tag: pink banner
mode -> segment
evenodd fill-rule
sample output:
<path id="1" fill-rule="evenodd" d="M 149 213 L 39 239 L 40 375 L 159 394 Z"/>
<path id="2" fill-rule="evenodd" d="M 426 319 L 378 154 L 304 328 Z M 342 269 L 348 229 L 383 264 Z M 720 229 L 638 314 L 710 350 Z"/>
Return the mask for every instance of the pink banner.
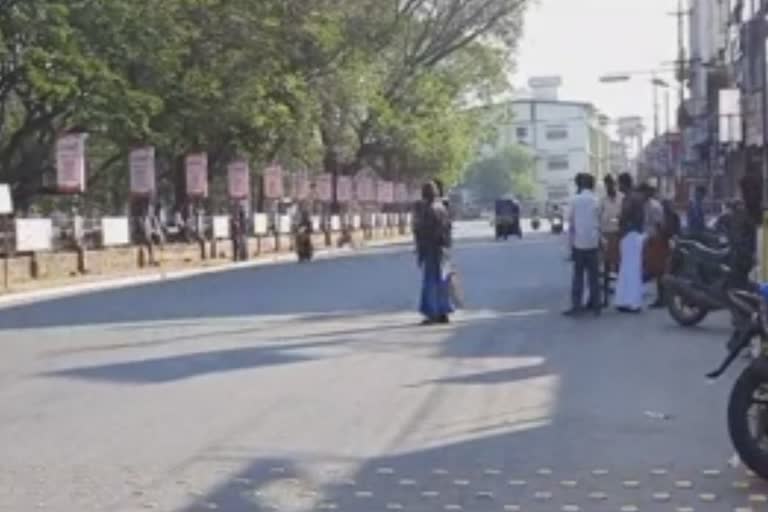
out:
<path id="1" fill-rule="evenodd" d="M 396 183 L 395 186 L 394 200 L 398 203 L 404 203 L 408 201 L 408 189 L 406 183 Z"/>
<path id="2" fill-rule="evenodd" d="M 379 181 L 377 188 L 377 199 L 379 203 L 389 203 L 393 202 L 394 198 L 394 186 L 392 182 L 388 181 Z"/>
<path id="3" fill-rule="evenodd" d="M 347 176 L 339 176 L 337 179 L 337 200 L 341 202 L 348 202 L 352 200 L 352 179 Z"/>
<path id="4" fill-rule="evenodd" d="M 71 134 L 60 137 L 56 143 L 56 165 L 57 187 L 60 192 L 69 193 L 80 193 L 85 191 L 85 146 L 86 134 Z"/>
<path id="5" fill-rule="evenodd" d="M 356 196 L 358 201 L 365 202 L 372 202 L 376 200 L 375 193 L 375 184 L 373 178 L 366 176 L 358 175 L 355 180 Z"/>
<path id="6" fill-rule="evenodd" d="M 204 198 L 208 196 L 208 163 L 207 154 L 204 153 L 188 154 L 185 161 L 186 173 L 186 188 L 188 197 L 199 198 Z"/>
<path id="7" fill-rule="evenodd" d="M 266 198 L 271 199 L 278 199 L 282 198 L 284 194 L 283 179 L 283 169 L 278 165 L 272 165 L 264 170 L 264 193 Z"/>
<path id="8" fill-rule="evenodd" d="M 294 199 L 303 200 L 309 198 L 310 192 L 310 181 L 307 171 L 300 171 L 291 175 L 291 195 Z"/>
<path id="9" fill-rule="evenodd" d="M 250 195 L 250 170 L 248 162 L 244 160 L 238 160 L 229 164 L 228 169 L 228 189 L 230 198 L 235 199 L 247 199 Z"/>
<path id="10" fill-rule="evenodd" d="M 315 186 L 316 190 L 317 198 L 322 201 L 331 201 L 332 197 L 332 176 L 329 174 L 321 174 L 315 178 Z"/>
<path id="11" fill-rule="evenodd" d="M 156 183 L 155 149 L 150 146 L 133 149 L 129 157 L 130 181 L 130 191 L 133 196 L 151 196 L 156 192 Z"/>

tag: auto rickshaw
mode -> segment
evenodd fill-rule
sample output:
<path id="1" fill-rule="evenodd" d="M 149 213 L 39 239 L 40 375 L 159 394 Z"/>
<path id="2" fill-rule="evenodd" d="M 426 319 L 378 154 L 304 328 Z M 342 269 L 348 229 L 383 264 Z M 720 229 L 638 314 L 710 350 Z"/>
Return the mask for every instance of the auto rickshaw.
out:
<path id="1" fill-rule="evenodd" d="M 507 197 L 496 200 L 495 205 L 495 235 L 497 240 L 506 240 L 511 236 L 516 236 L 522 239 L 522 232 L 520 224 L 520 208 L 519 203 L 513 198 Z"/>

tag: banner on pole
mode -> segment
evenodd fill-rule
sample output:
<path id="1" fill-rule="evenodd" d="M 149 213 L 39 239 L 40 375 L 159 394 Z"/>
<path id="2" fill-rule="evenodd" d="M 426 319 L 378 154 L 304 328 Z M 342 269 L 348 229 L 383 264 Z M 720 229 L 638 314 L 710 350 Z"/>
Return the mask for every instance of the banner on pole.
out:
<path id="1" fill-rule="evenodd" d="M 404 203 L 408 201 L 408 189 L 406 183 L 396 183 L 395 185 L 394 198 L 395 202 L 400 203 Z"/>
<path id="2" fill-rule="evenodd" d="M 130 191 L 132 195 L 139 196 L 149 196 L 154 195 L 156 188 L 155 148 L 147 147 L 137 148 L 131 151 L 129 158 L 130 182 Z"/>
<path id="3" fill-rule="evenodd" d="M 325 173 L 327 174 L 322 174 L 316 177 L 315 182 L 316 191 L 318 199 L 322 201 L 331 201 L 332 197 L 332 175 Z"/>
<path id="4" fill-rule="evenodd" d="M 376 200 L 375 193 L 375 183 L 372 177 L 365 175 L 357 175 L 355 181 L 356 197 L 358 201 L 365 202 L 371 202 Z"/>
<path id="5" fill-rule="evenodd" d="M 350 177 L 346 176 L 337 176 L 337 200 L 340 202 L 348 202 L 352 200 L 352 181 Z"/>
<path id="6" fill-rule="evenodd" d="M 264 196 L 268 199 L 278 199 L 282 198 L 284 194 L 283 185 L 283 169 L 278 165 L 271 165 L 265 169 L 263 174 L 264 180 Z"/>
<path id="7" fill-rule="evenodd" d="M 188 197 L 197 198 L 206 198 L 208 195 L 208 165 L 207 154 L 203 153 L 189 154 L 185 159 L 186 173 L 186 188 Z"/>
<path id="8" fill-rule="evenodd" d="M 230 198 L 238 200 L 245 199 L 250 196 L 250 170 L 248 162 L 244 160 L 236 160 L 228 165 L 228 190 Z"/>
<path id="9" fill-rule="evenodd" d="M 60 192 L 67 193 L 81 193 L 85 191 L 85 142 L 88 134 L 80 133 L 61 136 L 56 143 L 56 167 L 57 187 Z"/>
<path id="10" fill-rule="evenodd" d="M 13 213 L 13 205 L 11 192 L 9 184 L 0 184 L 0 215 L 8 215 Z"/>

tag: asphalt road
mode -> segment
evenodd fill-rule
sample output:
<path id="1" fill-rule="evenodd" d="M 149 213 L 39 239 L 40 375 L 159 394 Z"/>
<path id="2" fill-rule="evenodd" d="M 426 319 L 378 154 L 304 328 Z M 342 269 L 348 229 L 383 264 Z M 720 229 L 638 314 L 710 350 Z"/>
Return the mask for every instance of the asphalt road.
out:
<path id="1" fill-rule="evenodd" d="M 0 309 L 0 511 L 116 512 L 150 510 L 174 512 L 221 511 L 534 511 L 699 511 L 766 510 L 767 488 L 727 462 L 732 453 L 725 426 L 726 399 L 732 376 L 712 385 L 702 376 L 720 362 L 728 319 L 715 317 L 700 329 L 686 331 L 672 325 L 664 312 L 570 320 L 559 315 L 567 296 L 568 271 L 562 239 L 543 233 L 504 243 L 492 242 L 487 223 L 459 225 L 456 258 L 464 281 L 468 306 L 446 327 L 421 327 L 415 310 L 419 276 L 410 247 L 371 250 L 363 255 L 314 262 L 247 269 Z"/>

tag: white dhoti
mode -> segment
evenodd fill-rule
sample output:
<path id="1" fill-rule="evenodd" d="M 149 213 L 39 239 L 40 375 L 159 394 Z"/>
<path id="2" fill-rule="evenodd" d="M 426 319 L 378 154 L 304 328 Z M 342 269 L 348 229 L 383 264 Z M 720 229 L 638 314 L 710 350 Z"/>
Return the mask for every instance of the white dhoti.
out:
<path id="1" fill-rule="evenodd" d="M 615 307 L 637 310 L 642 308 L 644 291 L 643 278 L 643 247 L 645 235 L 637 232 L 628 232 L 620 241 L 620 267 L 616 285 L 615 300 Z"/>

